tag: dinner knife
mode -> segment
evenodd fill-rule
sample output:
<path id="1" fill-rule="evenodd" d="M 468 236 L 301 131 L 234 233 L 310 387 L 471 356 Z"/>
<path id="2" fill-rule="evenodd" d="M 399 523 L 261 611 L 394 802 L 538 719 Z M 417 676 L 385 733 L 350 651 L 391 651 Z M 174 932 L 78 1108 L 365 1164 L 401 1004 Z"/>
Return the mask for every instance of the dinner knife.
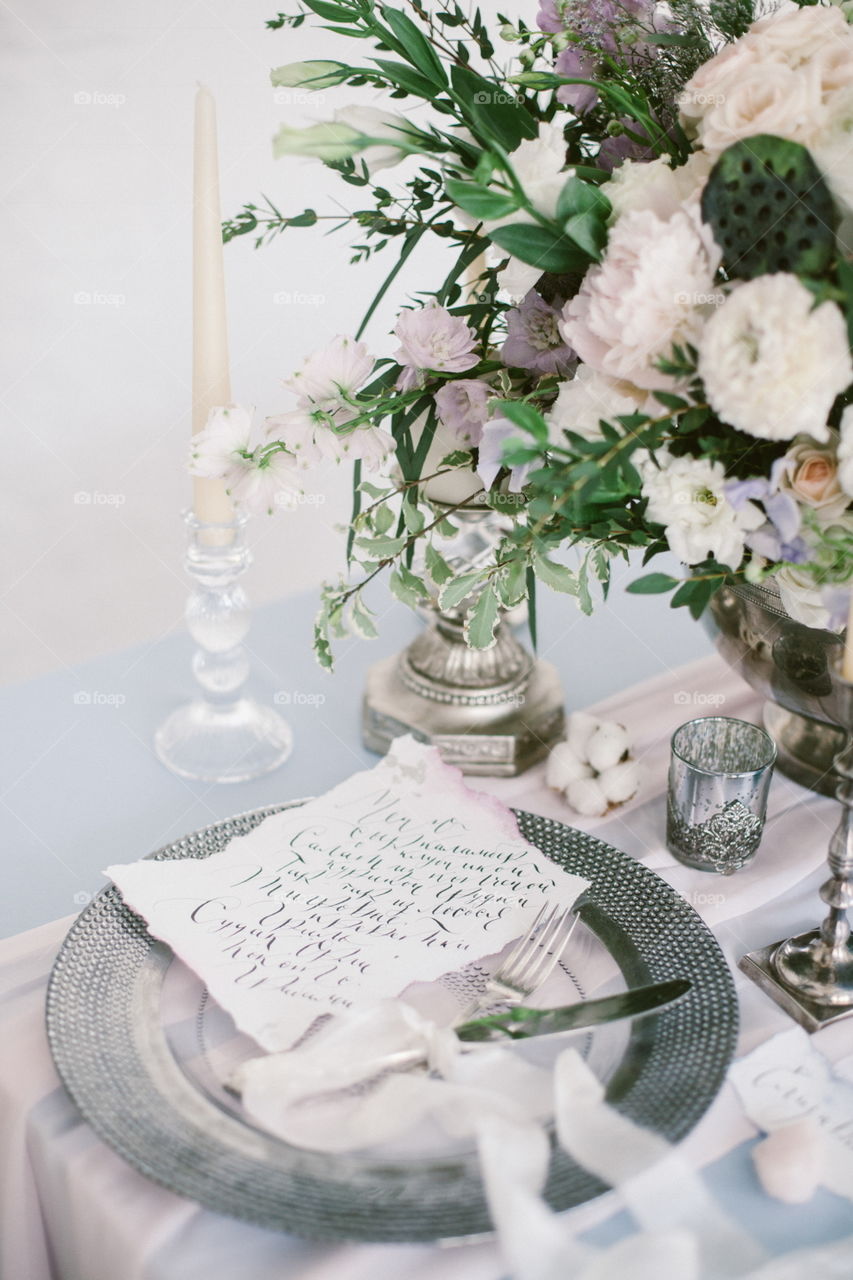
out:
<path id="1" fill-rule="evenodd" d="M 564 1007 L 541 1010 L 517 1006 L 506 1011 L 477 1018 L 453 1028 L 457 1037 L 464 1042 L 494 1040 L 497 1032 L 514 1040 L 580 1029 L 609 1022 L 636 1018 L 656 1012 L 684 997 L 692 987 L 688 979 L 675 979 L 633 988 L 611 996 L 578 1002 Z"/>

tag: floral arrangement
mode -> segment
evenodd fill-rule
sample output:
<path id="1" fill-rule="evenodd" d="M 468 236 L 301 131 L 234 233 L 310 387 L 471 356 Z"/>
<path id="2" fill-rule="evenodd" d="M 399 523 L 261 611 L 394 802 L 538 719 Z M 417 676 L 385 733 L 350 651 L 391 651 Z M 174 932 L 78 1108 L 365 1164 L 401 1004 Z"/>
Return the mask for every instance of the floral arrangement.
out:
<path id="1" fill-rule="evenodd" d="M 195 472 L 225 476 L 235 500 L 270 510 L 300 488 L 306 470 L 321 456 L 354 461 L 354 499 L 348 544 L 349 579 L 325 588 L 316 639 L 320 662 L 331 665 L 331 639 L 346 628 L 375 633 L 363 587 L 385 570 L 399 599 L 467 610 L 468 643 L 487 648 L 502 610 L 534 596 L 537 581 L 572 595 L 588 612 L 596 579 L 606 593 L 613 558 L 671 550 L 687 566 L 683 579 L 652 571 L 631 583 L 636 592 L 666 592 L 698 617 L 721 584 L 774 576 L 791 616 L 815 626 L 841 626 L 853 571 L 853 37 L 842 6 L 789 3 L 757 15 L 750 1 L 544 0 L 533 27 L 503 18 L 498 40 L 455 3 L 376 7 L 372 0 L 304 0 L 300 14 L 275 18 L 271 27 L 300 25 L 310 13 L 370 54 L 360 66 L 327 61 L 286 65 L 271 73 L 276 86 L 373 85 L 406 102 L 405 115 L 354 107 L 302 130 L 283 125 L 274 142 L 278 155 L 315 155 L 371 203 L 343 220 L 360 231 L 355 261 L 396 246 L 396 261 L 357 335 L 335 338 L 287 381 L 294 404 L 255 431 L 243 410 L 217 414 L 195 444 Z M 446 279 L 399 311 L 392 348 L 376 358 L 361 336 L 401 266 L 425 236 L 440 236 L 454 252 Z M 458 511 L 476 502 L 503 514 L 506 530 L 490 562 L 459 574 L 443 553 Z M 313 209 L 286 216 L 269 203 L 247 206 L 224 227 L 225 238 L 254 233 L 260 245 L 285 229 L 318 223 Z M 376 177 L 395 166 L 404 176 L 394 190 Z M 501 41 L 511 57 L 505 68 L 495 52 Z"/>

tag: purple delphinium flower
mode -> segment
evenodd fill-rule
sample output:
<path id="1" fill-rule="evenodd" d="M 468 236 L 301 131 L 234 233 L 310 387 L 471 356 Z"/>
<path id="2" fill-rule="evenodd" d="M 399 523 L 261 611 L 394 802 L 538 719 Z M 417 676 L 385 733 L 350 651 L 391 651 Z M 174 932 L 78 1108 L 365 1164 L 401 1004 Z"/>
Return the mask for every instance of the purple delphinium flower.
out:
<path id="1" fill-rule="evenodd" d="M 566 77 L 591 80 L 596 78 L 597 66 L 591 54 L 573 44 L 558 55 L 555 65 L 556 74 Z M 588 110 L 596 104 L 599 96 L 595 86 L 584 84 L 563 84 L 557 89 L 557 98 L 560 103 L 567 105 L 575 112 L 582 113 Z"/>
<path id="2" fill-rule="evenodd" d="M 517 307 L 511 309 L 507 314 L 507 337 L 501 349 L 501 359 L 506 366 L 566 377 L 571 373 L 577 360 L 575 352 L 565 342 L 558 329 L 564 303 L 556 298 L 553 304 L 548 302 L 535 290 L 531 290 Z"/>
<path id="3" fill-rule="evenodd" d="M 541 0 L 540 7 L 536 19 L 537 30 L 550 34 L 561 33 L 564 29 L 564 22 L 557 5 L 557 0 Z"/>
<path id="4" fill-rule="evenodd" d="M 611 172 L 627 159 L 634 161 L 643 162 L 655 159 L 656 153 L 650 141 L 648 143 L 636 141 L 623 132 L 615 136 L 605 138 L 600 147 L 596 162 L 601 169 Z M 623 118 L 619 122 L 634 135 L 642 137 L 647 136 L 646 130 L 633 119 Z"/>
<path id="5" fill-rule="evenodd" d="M 493 389 L 486 383 L 476 379 L 460 379 L 447 383 L 436 392 L 434 398 L 440 420 L 460 448 L 469 448 L 479 445 L 488 415 L 488 401 L 494 394 Z"/>
<path id="6" fill-rule="evenodd" d="M 476 333 L 462 318 L 451 314 L 446 308 L 433 304 L 416 309 L 402 311 L 393 332 L 402 344 L 394 356 L 404 370 L 397 381 L 400 389 L 407 390 L 422 384 L 424 372 L 462 373 L 478 364 L 479 358 L 474 352 Z"/>
<path id="7" fill-rule="evenodd" d="M 758 529 L 747 534 L 745 540 L 747 546 L 767 560 L 794 563 L 804 563 L 810 558 L 808 546 L 800 535 L 801 523 L 801 512 L 796 502 L 789 494 L 775 490 L 775 476 L 769 480 L 759 477 L 741 481 L 734 481 L 724 485 L 725 496 L 736 511 L 741 509 L 747 501 L 761 501 L 768 518 Z"/>
<path id="8" fill-rule="evenodd" d="M 845 627 L 848 621 L 851 599 L 851 588 L 848 584 L 843 586 L 829 586 L 824 588 L 821 594 L 821 600 L 829 615 L 826 625 L 829 629 L 837 631 Z"/>

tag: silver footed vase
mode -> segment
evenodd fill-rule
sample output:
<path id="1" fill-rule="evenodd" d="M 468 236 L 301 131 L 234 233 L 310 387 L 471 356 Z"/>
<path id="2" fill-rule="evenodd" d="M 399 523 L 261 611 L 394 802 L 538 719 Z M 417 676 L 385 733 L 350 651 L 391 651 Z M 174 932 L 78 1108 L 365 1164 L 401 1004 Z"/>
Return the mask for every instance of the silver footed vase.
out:
<path id="1" fill-rule="evenodd" d="M 368 673 L 363 706 L 363 739 L 367 747 L 384 755 L 396 737 L 407 733 L 438 747 L 444 760 L 468 774 L 503 776 L 519 774 L 544 756 L 564 734 L 565 718 L 562 687 L 553 665 L 534 658 L 518 640 L 506 616 L 500 619 L 492 647 L 483 651 L 467 647 L 463 622 L 470 599 L 457 608 L 445 610 L 427 604 L 421 612 L 428 625 L 403 652 L 374 665 Z M 441 551 L 457 573 L 468 572 L 490 562 L 506 527 L 505 518 L 472 499 L 471 506 L 452 513 L 460 531 Z"/>

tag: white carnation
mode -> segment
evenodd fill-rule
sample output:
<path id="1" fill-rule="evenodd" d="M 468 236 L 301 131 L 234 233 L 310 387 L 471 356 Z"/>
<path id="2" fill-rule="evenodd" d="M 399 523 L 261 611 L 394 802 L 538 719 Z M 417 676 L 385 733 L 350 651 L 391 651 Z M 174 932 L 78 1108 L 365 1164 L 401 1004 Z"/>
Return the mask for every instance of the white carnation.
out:
<path id="1" fill-rule="evenodd" d="M 813 296 L 796 277 L 785 272 L 763 276 L 736 286 L 724 303 L 708 320 L 699 344 L 699 370 L 710 404 L 725 422 L 756 437 L 785 441 L 803 432 L 822 442 L 829 438 L 827 418 L 834 400 L 853 381 L 853 372 L 844 317 L 835 302 L 825 302 L 815 308 Z"/>
<path id="2" fill-rule="evenodd" d="M 721 462 L 689 457 L 674 457 L 664 450 L 658 450 L 657 464 L 650 458 L 640 461 L 643 495 L 648 499 L 647 514 L 649 520 L 664 526 L 668 543 L 675 555 L 687 565 L 699 563 L 709 556 L 734 570 L 739 566 L 743 556 L 745 534 L 764 523 L 765 516 L 755 504 L 747 501 L 737 512 L 724 494 L 725 472 Z"/>
<path id="3" fill-rule="evenodd" d="M 580 291 L 564 308 L 560 332 L 585 363 L 615 379 L 622 379 L 648 389 L 668 387 L 673 381 L 659 372 L 656 362 L 671 355 L 673 343 L 696 342 L 702 329 L 704 311 L 714 298 L 714 278 L 721 251 L 694 209 L 679 211 L 665 222 L 649 210 L 626 213 L 613 225 L 603 262 L 587 271 Z"/>
<path id="4" fill-rule="evenodd" d="M 702 150 L 691 153 L 686 163 L 673 170 L 664 156 L 648 162 L 639 162 L 626 159 L 614 172 L 612 178 L 601 188 L 612 204 L 614 220 L 626 213 L 647 210 L 666 221 L 686 204 L 697 200 L 701 194 L 713 163 L 713 158 Z"/>
<path id="5" fill-rule="evenodd" d="M 573 378 L 560 384 L 557 398 L 547 417 L 553 439 L 561 440 L 563 430 L 572 431 L 588 440 L 601 439 L 600 420 L 612 422 L 617 416 L 643 411 L 650 399 L 648 393 L 628 383 L 615 380 L 583 363 L 578 368 Z"/>

